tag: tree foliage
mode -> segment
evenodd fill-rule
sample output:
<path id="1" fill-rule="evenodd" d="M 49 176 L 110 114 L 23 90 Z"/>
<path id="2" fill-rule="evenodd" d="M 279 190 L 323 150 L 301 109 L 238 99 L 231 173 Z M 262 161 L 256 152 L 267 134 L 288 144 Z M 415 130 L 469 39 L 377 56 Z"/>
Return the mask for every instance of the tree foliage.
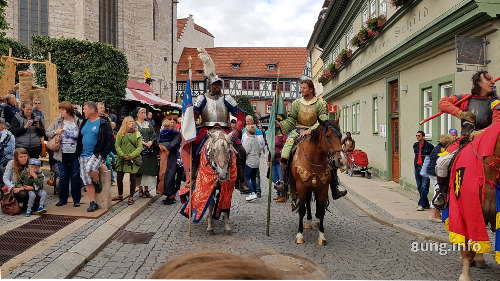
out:
<path id="1" fill-rule="evenodd" d="M 9 49 L 3 41 L 6 35 L 6 31 L 9 27 L 5 15 L 5 9 L 7 6 L 7 0 L 0 0 L 0 50 Z M 2 65 L 0 61 L 0 77 L 3 73 L 3 63 Z"/>
<path id="2" fill-rule="evenodd" d="M 246 96 L 236 96 L 235 98 L 241 110 L 244 111 L 245 115 L 252 115 L 255 121 L 256 119 L 256 114 L 251 103 L 249 98 Z"/>
<path id="3" fill-rule="evenodd" d="M 12 50 L 12 56 L 19 58 L 30 59 L 31 57 L 31 52 L 28 46 L 27 46 L 20 42 L 4 37 L 5 38 L 0 38 L 0 55 L 8 55 L 8 51 L 10 47 Z M 29 64 L 18 64 L 16 67 L 16 73 L 17 75 L 17 71 L 21 71 L 26 70 L 29 68 Z"/>
<path id="4" fill-rule="evenodd" d="M 115 48 L 110 45 L 97 42 L 83 41 L 75 39 L 56 39 L 37 35 L 33 37 L 32 52 L 32 58 L 35 60 L 47 60 L 49 52 L 51 53 L 52 62 L 57 66 L 58 77 L 59 97 L 60 101 L 69 101 L 75 104 L 82 104 L 87 101 L 103 102 L 112 107 L 118 107 L 125 97 L 125 91 L 128 75 L 128 66 L 126 56 Z M 42 65 L 36 65 L 36 78 L 39 85 L 46 85 L 46 78 L 45 67 Z"/>

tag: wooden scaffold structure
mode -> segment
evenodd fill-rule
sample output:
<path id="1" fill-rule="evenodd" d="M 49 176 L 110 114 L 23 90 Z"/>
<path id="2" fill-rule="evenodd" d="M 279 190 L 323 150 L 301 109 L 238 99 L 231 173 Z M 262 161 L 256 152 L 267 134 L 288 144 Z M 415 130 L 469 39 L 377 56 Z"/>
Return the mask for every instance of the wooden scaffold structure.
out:
<path id="1" fill-rule="evenodd" d="M 57 69 L 56 65 L 51 62 L 51 55 L 49 52 L 47 61 L 37 61 L 13 57 L 12 54 L 12 49 L 9 49 L 9 56 L 2 56 L 0 59 L 4 66 L 2 75 L 0 79 L 0 95 L 3 99 L 11 90 L 18 90 L 21 103 L 25 101 L 31 101 L 35 98 L 40 100 L 45 119 L 46 126 L 58 117 L 58 105 L 59 101 L 58 90 Z M 41 64 L 45 65 L 46 71 L 47 88 L 37 86 L 34 82 L 34 74 L 30 71 L 19 71 L 19 83 L 15 84 L 16 70 L 16 66 L 20 64 Z"/>

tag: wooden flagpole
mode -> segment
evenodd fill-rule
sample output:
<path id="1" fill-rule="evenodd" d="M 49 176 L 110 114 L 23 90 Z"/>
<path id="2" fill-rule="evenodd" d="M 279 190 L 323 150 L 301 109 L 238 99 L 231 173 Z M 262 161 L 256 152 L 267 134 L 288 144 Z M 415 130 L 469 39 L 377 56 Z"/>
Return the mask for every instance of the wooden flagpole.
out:
<path id="1" fill-rule="evenodd" d="M 189 149 L 189 156 L 190 154 L 189 160 L 190 164 L 189 165 L 190 169 L 189 176 L 190 180 L 189 189 L 189 202 L 188 206 L 189 210 L 189 216 L 188 233 L 189 237 L 191 237 L 192 227 L 192 206 L 193 176 L 193 159 L 192 148 L 193 144 L 191 142 Z M 188 59 L 189 63 L 189 65 L 188 72 L 189 70 L 189 75 L 188 80 L 189 78 L 189 82 L 191 85 L 192 73 L 191 69 L 192 65 L 192 58 L 190 55 Z"/>

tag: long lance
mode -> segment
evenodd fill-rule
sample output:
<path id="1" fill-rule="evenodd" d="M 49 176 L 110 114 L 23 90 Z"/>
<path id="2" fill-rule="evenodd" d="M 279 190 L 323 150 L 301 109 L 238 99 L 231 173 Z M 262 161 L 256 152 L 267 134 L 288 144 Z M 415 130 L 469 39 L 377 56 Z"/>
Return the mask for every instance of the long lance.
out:
<path id="1" fill-rule="evenodd" d="M 271 146 L 269 150 L 270 157 L 270 161 L 268 161 L 269 172 L 268 187 L 267 218 L 266 231 L 266 235 L 270 237 L 271 206 L 272 188 L 273 171 L 272 166 L 274 158 L 275 138 L 274 132 L 269 132 L 274 136 L 271 142 Z M 269 127 L 274 129 L 275 125 L 270 122 L 275 122 L 275 118 L 272 118 L 276 115 L 277 103 L 277 98 L 279 91 L 279 85 L 280 69 L 278 65 L 278 71 L 276 87 L 276 91 L 274 95 L 273 102 L 271 110 L 271 114 L 272 114 L 269 118 L 269 123 L 270 121 Z"/>
<path id="2" fill-rule="evenodd" d="M 445 113 L 446 112 L 441 111 L 419 122 L 419 125 L 422 125 L 427 122 Z M 471 96 L 469 95 L 459 100 L 452 104 L 455 106 L 459 105 L 469 99 Z M 494 81 L 495 83 L 500 80 L 500 77 L 497 77 Z"/>
<path id="3" fill-rule="evenodd" d="M 188 233 L 189 237 L 191 237 L 192 227 L 192 204 L 193 178 L 193 170 L 192 163 L 193 163 L 192 159 L 193 157 L 192 152 L 192 148 L 193 144 L 191 142 L 189 149 L 189 156 L 190 154 L 189 160 L 190 164 L 189 165 L 190 169 L 189 176 L 190 180 L 189 191 L 189 216 Z M 192 76 L 192 69 L 191 71 L 192 65 L 192 58 L 190 55 L 188 59 L 189 63 L 189 69 L 188 67 L 189 79 L 189 84 L 191 84 Z"/>

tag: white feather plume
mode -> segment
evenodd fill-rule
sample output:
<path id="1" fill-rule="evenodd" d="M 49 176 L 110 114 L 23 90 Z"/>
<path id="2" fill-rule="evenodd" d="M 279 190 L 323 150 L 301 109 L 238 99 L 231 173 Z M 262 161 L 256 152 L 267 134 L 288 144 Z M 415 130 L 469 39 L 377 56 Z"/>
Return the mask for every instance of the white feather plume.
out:
<path id="1" fill-rule="evenodd" d="M 218 78 L 217 74 L 216 73 L 215 64 L 214 62 L 208 53 L 204 48 L 197 48 L 198 52 L 199 52 L 198 56 L 202 62 L 204 67 L 204 74 L 211 82 L 217 80 Z"/>

